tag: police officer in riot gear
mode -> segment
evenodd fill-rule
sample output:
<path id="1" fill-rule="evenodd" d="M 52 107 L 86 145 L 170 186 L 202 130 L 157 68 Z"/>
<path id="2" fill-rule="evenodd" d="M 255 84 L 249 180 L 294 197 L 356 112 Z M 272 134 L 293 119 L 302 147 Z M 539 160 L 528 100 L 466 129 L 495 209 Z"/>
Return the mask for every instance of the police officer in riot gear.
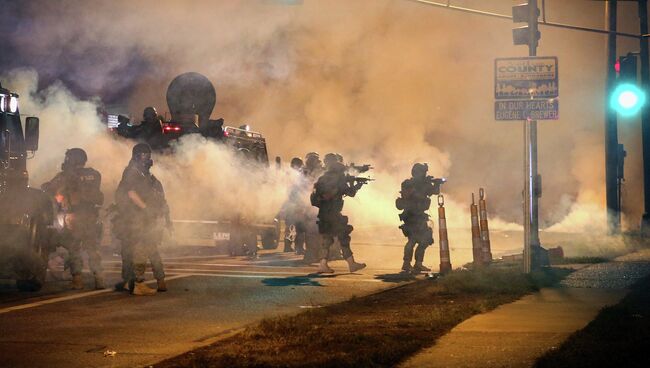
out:
<path id="1" fill-rule="evenodd" d="M 171 224 L 169 212 L 162 185 L 149 171 L 153 164 L 151 147 L 145 143 L 139 143 L 133 147 L 131 159 L 123 174 L 116 193 L 117 214 L 114 218 L 114 227 L 118 236 L 122 243 L 123 277 L 124 281 L 115 288 L 123 287 L 125 282 L 129 281 L 129 287 L 134 295 L 151 295 L 157 292 L 144 284 L 144 275 L 147 259 L 151 262 L 154 275 L 157 281 L 157 291 L 167 291 L 162 261 L 157 248 L 162 240 L 163 220 L 171 232 Z"/>
<path id="2" fill-rule="evenodd" d="M 336 154 L 328 153 L 324 159 L 326 171 L 317 181 L 314 185 L 314 189 L 310 197 L 312 205 L 319 208 L 318 217 L 318 227 L 322 238 L 322 242 L 319 256 L 320 260 L 318 273 L 330 273 L 334 272 L 328 265 L 329 251 L 336 237 L 339 241 L 343 257 L 347 262 L 351 273 L 366 267 L 365 263 L 357 263 L 350 248 L 351 234 L 353 227 L 348 224 L 348 218 L 341 213 L 344 203 L 343 196 L 354 197 L 364 183 L 350 181 L 346 173 L 346 168 L 340 161 Z"/>
<path id="3" fill-rule="evenodd" d="M 310 178 L 315 182 L 318 178 L 323 173 L 324 169 L 318 153 L 316 152 L 310 152 L 305 156 L 303 172 L 308 178 Z"/>
<path id="4" fill-rule="evenodd" d="M 150 146 L 154 147 L 160 147 L 162 144 L 162 121 L 155 108 L 150 106 L 145 108 L 143 112 L 143 120 L 140 125 L 141 133 L 140 138 L 147 142 Z"/>
<path id="5" fill-rule="evenodd" d="M 412 177 L 402 182 L 401 187 L 400 196 L 396 201 L 396 208 L 403 211 L 399 216 L 404 223 L 399 227 L 408 239 L 404 249 L 404 253 L 402 271 L 417 273 L 430 271 L 430 269 L 423 265 L 423 261 L 426 248 L 434 242 L 433 238 L 432 229 L 428 224 L 429 216 L 425 211 L 428 211 L 431 203 L 430 196 L 440 193 L 440 181 L 427 175 L 428 164 L 417 163 L 413 165 L 411 172 Z M 415 266 L 411 266 L 414 250 L 416 243 L 415 256 Z"/>
<path id="6" fill-rule="evenodd" d="M 305 263 L 310 264 L 319 260 L 321 238 L 316 224 L 317 220 L 317 210 L 308 204 L 304 209 L 305 217 L 304 226 L 305 224 L 305 249 L 303 261 Z M 313 185 L 322 174 L 324 170 L 318 152 L 310 152 L 305 155 L 303 170 L 302 171 L 305 183 L 305 192 L 304 190 L 305 201 L 313 189 Z"/>
<path id="7" fill-rule="evenodd" d="M 162 121 L 155 108 L 150 106 L 145 108 L 143 112 L 143 119 L 139 125 L 131 125 L 128 119 L 122 119 L 117 128 L 117 133 L 128 138 L 135 138 L 146 142 L 154 147 L 158 147 L 163 143 L 162 138 Z"/>
<path id="8" fill-rule="evenodd" d="M 101 235 L 101 223 L 99 223 L 99 209 L 103 203 L 104 197 L 100 189 L 101 185 L 101 174 L 92 168 L 86 167 L 87 155 L 82 148 L 72 148 L 66 151 L 61 170 L 52 180 L 42 185 L 42 189 L 54 198 L 62 223 L 62 227 L 58 239 L 63 247 L 69 251 L 69 263 L 72 276 L 72 289 L 83 289 L 81 274 L 83 266 L 81 251 L 85 250 L 88 255 L 90 269 L 93 274 L 96 290 L 105 288 L 99 250 L 99 243 Z"/>
<path id="9" fill-rule="evenodd" d="M 291 160 L 290 166 L 295 172 L 295 176 L 293 179 L 293 183 L 289 191 L 289 196 L 282 206 L 277 218 L 283 218 L 285 222 L 284 243 L 284 252 L 293 252 L 291 244 L 295 244 L 295 252 L 300 255 L 304 254 L 306 232 L 305 223 L 307 216 L 306 210 L 308 206 L 306 202 L 307 193 L 306 188 L 306 181 L 302 174 L 303 166 L 303 162 L 300 158 L 296 157 Z"/>

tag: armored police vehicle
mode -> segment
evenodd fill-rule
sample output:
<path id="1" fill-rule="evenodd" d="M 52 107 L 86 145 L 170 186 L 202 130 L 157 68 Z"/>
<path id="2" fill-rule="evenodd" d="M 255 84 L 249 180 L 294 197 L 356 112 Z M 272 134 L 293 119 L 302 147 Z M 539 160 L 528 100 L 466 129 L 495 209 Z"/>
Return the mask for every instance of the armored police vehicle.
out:
<path id="1" fill-rule="evenodd" d="M 125 115 L 107 114 L 107 123 L 109 128 L 121 136 L 146 142 L 159 151 L 173 153 L 173 148 L 170 143 L 187 134 L 198 134 L 230 147 L 246 158 L 268 168 L 269 162 L 266 141 L 262 134 L 251 130 L 247 124 L 238 127 L 226 126 L 223 119 L 212 120 L 210 117 L 216 104 L 216 91 L 211 82 L 203 75 L 193 72 L 180 75 L 173 79 L 168 87 L 166 97 L 169 110 L 169 116 L 157 116 L 155 122 L 144 122 L 140 124 L 133 122 Z M 212 219 L 174 219 L 176 241 L 180 244 L 203 245 L 209 244 L 221 247 L 234 256 L 254 252 L 259 238 L 264 248 L 273 249 L 277 247 L 279 234 L 278 224 L 273 221 L 258 221 L 230 214 L 228 218 Z"/>
<path id="2" fill-rule="evenodd" d="M 18 289 L 28 291 L 40 290 L 46 275 L 48 250 L 48 225 L 52 223 L 53 213 L 51 202 L 45 193 L 28 186 L 28 174 L 26 166 L 27 159 L 38 149 L 39 129 L 39 120 L 35 117 L 26 118 L 24 126 L 19 113 L 19 95 L 0 86 L 0 277 L 15 279 Z"/>

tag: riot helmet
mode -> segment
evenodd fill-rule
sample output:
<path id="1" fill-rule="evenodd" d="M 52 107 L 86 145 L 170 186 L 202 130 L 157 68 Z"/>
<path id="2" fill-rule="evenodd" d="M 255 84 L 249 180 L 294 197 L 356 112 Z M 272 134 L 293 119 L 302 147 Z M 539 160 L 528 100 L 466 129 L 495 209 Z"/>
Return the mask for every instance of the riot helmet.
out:
<path id="1" fill-rule="evenodd" d="M 425 163 L 415 163 L 412 168 L 411 173 L 414 178 L 418 178 L 418 177 L 422 178 L 426 176 L 428 169 L 428 165 Z"/>
<path id="2" fill-rule="evenodd" d="M 146 122 L 153 122 L 157 120 L 158 118 L 158 114 L 155 108 L 150 106 L 144 109 L 143 114 L 143 120 Z"/>
<path id="3" fill-rule="evenodd" d="M 339 160 L 336 153 L 330 153 L 326 154 L 323 160 L 323 162 L 326 168 L 330 167 L 333 163 L 339 162 Z"/>
<path id="4" fill-rule="evenodd" d="M 296 169 L 294 170 L 299 170 L 303 167 L 303 163 L 302 159 L 298 158 L 299 157 L 295 157 L 291 160 L 290 164 L 291 168 Z"/>
<path id="5" fill-rule="evenodd" d="M 321 166 L 321 162 L 319 154 L 316 152 L 309 152 L 305 157 L 305 166 L 310 169 L 316 168 Z"/>
<path id="6" fill-rule="evenodd" d="M 150 146 L 146 143 L 138 143 L 133 147 L 132 152 L 132 160 L 143 167 L 145 170 L 149 170 L 153 164 L 153 161 L 151 157 L 152 151 Z"/>
<path id="7" fill-rule="evenodd" d="M 79 148 L 71 148 L 66 151 L 64 161 L 61 167 L 62 171 L 79 167 L 83 167 L 87 161 L 87 154 L 83 149 Z"/>

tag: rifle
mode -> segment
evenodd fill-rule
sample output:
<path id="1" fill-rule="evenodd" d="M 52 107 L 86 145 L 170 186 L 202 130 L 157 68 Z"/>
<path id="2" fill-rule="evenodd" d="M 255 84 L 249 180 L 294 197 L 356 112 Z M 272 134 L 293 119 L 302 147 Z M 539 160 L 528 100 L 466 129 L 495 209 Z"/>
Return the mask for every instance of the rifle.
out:
<path id="1" fill-rule="evenodd" d="M 439 178 L 436 178 L 432 176 L 428 176 L 426 177 L 432 184 L 437 185 L 441 185 L 445 183 L 446 183 L 447 179 L 443 177 Z"/>
<path id="2" fill-rule="evenodd" d="M 374 168 L 369 164 L 360 165 L 356 165 L 353 163 L 352 163 L 347 166 L 348 170 L 353 170 L 359 173 L 364 173 Z"/>
<path id="3" fill-rule="evenodd" d="M 347 181 L 351 184 L 356 184 L 354 183 L 361 184 L 366 184 L 371 181 L 374 181 L 375 179 L 363 177 L 359 177 L 348 175 L 347 176 Z"/>

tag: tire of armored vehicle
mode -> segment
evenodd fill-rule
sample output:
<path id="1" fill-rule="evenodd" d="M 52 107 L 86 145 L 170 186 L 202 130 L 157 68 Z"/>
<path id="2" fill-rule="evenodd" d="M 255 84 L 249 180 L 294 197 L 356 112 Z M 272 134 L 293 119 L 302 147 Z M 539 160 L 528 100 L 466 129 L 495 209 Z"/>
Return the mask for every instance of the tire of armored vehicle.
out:
<path id="1" fill-rule="evenodd" d="M 4 199 L 0 224 L 0 249 L 2 253 L 0 257 L 0 270 L 3 276 L 9 276 L 15 279 L 17 288 L 22 291 L 39 291 L 44 283 L 47 271 L 47 259 L 51 250 L 50 242 L 51 236 L 47 225 L 52 223 L 51 204 L 46 196 L 38 190 L 27 188 L 22 196 L 17 196 L 22 201 Z"/>

